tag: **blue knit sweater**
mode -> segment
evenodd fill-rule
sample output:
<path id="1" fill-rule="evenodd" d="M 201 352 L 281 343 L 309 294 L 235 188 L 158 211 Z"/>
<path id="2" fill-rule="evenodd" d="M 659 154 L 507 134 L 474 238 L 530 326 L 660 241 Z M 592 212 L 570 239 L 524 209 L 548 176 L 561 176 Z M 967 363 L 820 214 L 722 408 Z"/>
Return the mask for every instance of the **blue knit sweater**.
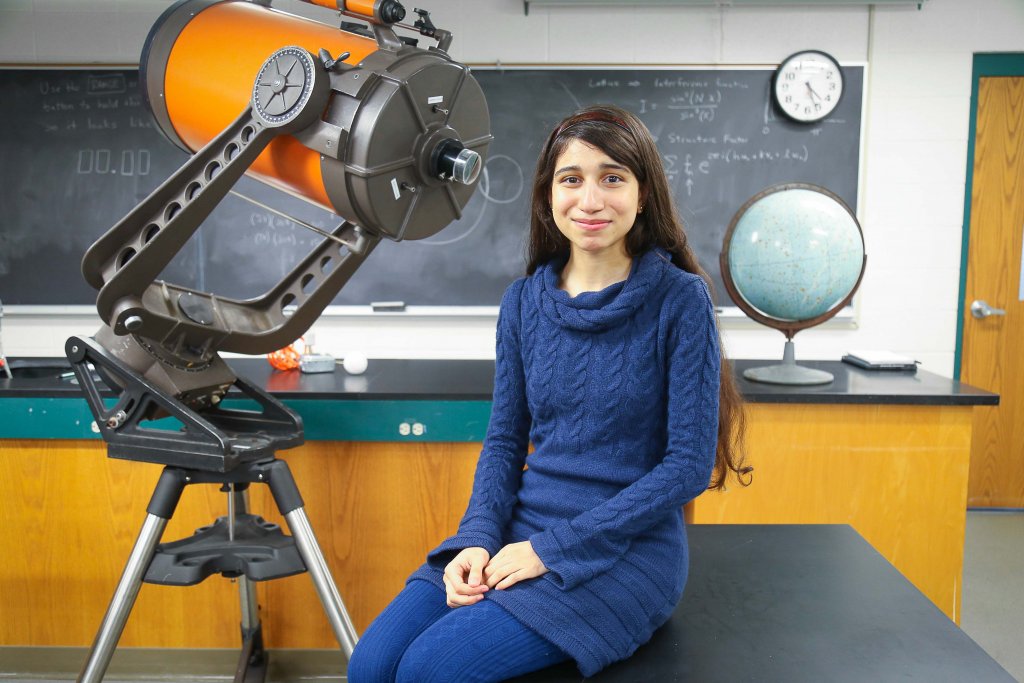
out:
<path id="1" fill-rule="evenodd" d="M 491 419 L 477 468 L 470 503 L 456 534 L 444 541 L 412 576 L 442 587 L 442 569 L 460 549 L 479 545 L 493 555 L 506 544 L 528 539 L 549 573 L 484 595 L 573 657 L 585 677 L 633 653 L 670 616 L 683 591 L 688 569 L 688 555 L 681 506 L 707 488 L 713 464 L 717 437 L 720 357 L 712 303 L 703 280 L 670 264 L 668 253 L 655 249 L 635 259 L 627 281 L 574 297 L 558 288 L 562 263 L 549 263 L 511 285 L 502 300 L 497 331 L 496 375 Z M 536 450 L 526 457 L 530 441 Z"/>

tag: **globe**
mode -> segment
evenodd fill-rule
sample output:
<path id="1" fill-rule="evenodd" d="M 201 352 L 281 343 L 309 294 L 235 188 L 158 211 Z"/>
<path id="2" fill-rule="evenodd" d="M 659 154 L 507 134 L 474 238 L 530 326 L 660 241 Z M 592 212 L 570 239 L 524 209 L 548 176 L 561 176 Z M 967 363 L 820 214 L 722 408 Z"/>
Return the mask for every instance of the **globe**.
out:
<path id="1" fill-rule="evenodd" d="M 814 384 L 830 382 L 833 378 L 830 373 L 796 365 L 792 337 L 800 330 L 819 324 L 832 317 L 848 304 L 860 283 L 866 262 L 862 232 L 854 214 L 840 198 L 825 188 L 811 184 L 789 183 L 766 188 L 747 201 L 735 215 L 726 234 L 720 260 L 724 282 L 732 300 L 751 318 L 785 333 L 786 343 L 782 365 L 748 369 L 744 375 L 756 381 L 784 384 Z"/>

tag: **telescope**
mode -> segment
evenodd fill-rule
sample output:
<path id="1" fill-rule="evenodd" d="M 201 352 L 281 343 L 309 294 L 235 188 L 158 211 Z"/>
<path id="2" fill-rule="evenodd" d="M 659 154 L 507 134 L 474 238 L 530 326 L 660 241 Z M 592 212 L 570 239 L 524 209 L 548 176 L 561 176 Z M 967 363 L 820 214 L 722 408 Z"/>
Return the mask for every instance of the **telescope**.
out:
<path id="1" fill-rule="evenodd" d="M 234 375 L 219 353 L 264 354 L 286 346 L 303 334 L 382 240 L 415 240 L 430 237 L 459 217 L 473 193 L 491 139 L 487 101 L 469 69 L 448 57 L 451 33 L 434 26 L 427 11 L 416 8 L 413 24 L 405 23 L 406 10 L 398 0 L 313 0 L 323 20 L 281 11 L 269 0 L 179 0 L 161 15 L 147 37 L 140 63 L 140 83 L 159 130 L 191 158 L 88 249 L 82 261 L 83 276 L 98 291 L 96 307 L 104 324 L 93 338 L 70 337 L 65 349 L 111 457 L 165 464 L 139 535 L 78 681 L 101 681 L 142 582 L 192 586 L 215 573 L 240 579 L 243 643 L 236 680 L 258 680 L 267 667 L 252 583 L 308 571 L 342 650 L 351 655 L 357 636 L 306 517 L 302 498 L 288 468 L 275 452 L 303 443 L 302 418 L 260 387 Z M 161 280 L 159 275 L 244 173 L 338 215 L 340 220 L 324 237 L 279 283 L 255 299 L 235 300 Z M 216 483 L 228 492 L 228 515 L 187 539 L 161 545 L 160 538 L 186 485 Z M 247 512 L 246 488 L 267 483 L 292 535 Z M 226 408 L 221 402 L 229 392 L 256 402 L 257 410 Z M 178 429 L 157 428 L 154 422 L 170 417 Z M 108 402 L 99 381 L 117 396 Z"/>
<path id="2" fill-rule="evenodd" d="M 458 217 L 471 196 L 491 138 L 486 101 L 468 69 L 445 54 L 452 35 L 435 28 L 424 11 L 413 28 L 438 43 L 426 49 L 411 46 L 394 32 L 395 22 L 406 13 L 396 0 L 317 2 L 338 7 L 339 15 L 366 20 L 370 37 L 272 9 L 268 3 L 243 0 L 183 0 L 164 11 L 146 40 L 139 71 L 145 94 L 159 128 L 173 142 L 194 156 L 86 252 L 81 269 L 87 282 L 99 291 L 96 306 L 105 325 L 95 340 L 117 358 L 191 408 L 215 406 L 236 380 L 216 351 L 262 354 L 287 346 L 307 330 L 381 239 L 401 240 L 429 238 Z M 237 301 L 158 280 L 159 274 L 244 173 L 340 215 L 342 223 L 282 281 L 257 299 Z"/>

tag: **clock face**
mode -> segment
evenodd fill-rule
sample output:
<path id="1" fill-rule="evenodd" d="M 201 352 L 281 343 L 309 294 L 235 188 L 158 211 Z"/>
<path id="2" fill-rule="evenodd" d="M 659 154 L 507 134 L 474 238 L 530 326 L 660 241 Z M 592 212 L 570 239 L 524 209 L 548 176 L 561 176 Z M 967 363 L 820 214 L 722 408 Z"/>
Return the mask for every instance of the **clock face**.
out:
<path id="1" fill-rule="evenodd" d="M 836 60 L 824 52 L 808 50 L 796 53 L 787 58 L 777 69 L 773 82 L 773 95 L 780 110 L 788 117 L 799 122 L 814 122 L 822 120 L 830 114 L 838 104 L 843 91 L 843 76 L 841 68 Z"/>

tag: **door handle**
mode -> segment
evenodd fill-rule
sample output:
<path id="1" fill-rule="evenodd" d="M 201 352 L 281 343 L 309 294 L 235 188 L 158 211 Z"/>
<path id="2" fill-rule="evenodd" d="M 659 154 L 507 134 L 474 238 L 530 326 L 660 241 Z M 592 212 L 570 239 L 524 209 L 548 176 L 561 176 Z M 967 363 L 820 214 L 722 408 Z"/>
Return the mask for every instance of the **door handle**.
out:
<path id="1" fill-rule="evenodd" d="M 985 300 L 975 300 L 971 305 L 970 309 L 972 314 L 975 318 L 982 319 L 993 315 L 1002 316 L 1006 315 L 1006 311 L 1003 309 L 993 308 Z"/>

